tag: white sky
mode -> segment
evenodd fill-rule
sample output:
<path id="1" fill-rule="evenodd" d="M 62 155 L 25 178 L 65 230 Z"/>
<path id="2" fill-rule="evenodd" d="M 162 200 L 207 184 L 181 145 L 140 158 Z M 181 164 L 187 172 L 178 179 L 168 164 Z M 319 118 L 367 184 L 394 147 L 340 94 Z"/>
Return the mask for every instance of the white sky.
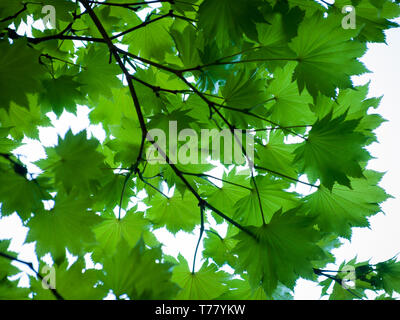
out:
<path id="1" fill-rule="evenodd" d="M 400 73 L 400 65 L 397 60 L 400 56 L 400 29 L 387 30 L 387 46 L 383 44 L 372 44 L 362 60 L 372 73 L 358 78 L 354 78 L 355 84 L 364 84 L 371 79 L 369 97 L 375 97 L 384 95 L 380 106 L 375 112 L 380 113 L 388 122 L 383 123 L 381 127 L 376 130 L 379 142 L 371 145 L 369 150 L 376 159 L 370 161 L 369 168 L 386 173 L 380 185 L 395 198 L 387 200 L 382 206 L 385 215 L 380 213 L 370 219 L 371 229 L 354 228 L 351 243 L 347 241 L 341 248 L 334 250 L 338 265 L 344 260 L 349 260 L 358 255 L 358 261 L 364 261 L 370 259 L 373 264 L 391 258 L 400 252 L 400 216 L 398 211 L 400 207 L 400 170 L 397 159 L 400 133 L 399 88 L 398 77 Z M 50 117 L 55 128 L 41 128 L 40 133 L 40 139 L 43 146 L 53 146 L 57 141 L 57 131 L 62 137 L 70 127 L 75 134 L 89 125 L 88 115 L 90 111 L 86 106 L 80 106 L 76 116 L 65 112 L 58 120 L 54 114 Z M 16 214 L 0 219 L 0 239 L 7 239 L 12 238 L 10 249 L 19 252 L 19 258 L 28 261 L 34 261 L 34 244 L 23 244 L 27 231 Z M 176 237 L 164 230 L 156 230 L 156 236 L 164 243 L 168 245 L 164 248 L 166 253 L 175 256 L 180 252 L 188 261 L 191 266 L 198 235 L 198 228 L 192 236 L 180 231 Z M 319 299 L 321 290 L 316 283 L 300 279 L 295 291 L 295 299 Z M 18 149 L 17 153 L 27 156 L 20 159 L 31 162 L 44 157 L 44 150 L 39 142 L 25 139 L 26 145 Z M 104 134 L 99 126 L 89 126 L 88 131 L 100 140 L 104 140 Z M 26 284 L 27 278 L 25 274 L 22 278 L 21 284 Z M 37 169 L 29 164 L 28 168 L 31 172 Z M 201 266 L 199 254 L 196 270 Z M 225 227 L 219 227 L 220 232 L 223 236 Z"/>

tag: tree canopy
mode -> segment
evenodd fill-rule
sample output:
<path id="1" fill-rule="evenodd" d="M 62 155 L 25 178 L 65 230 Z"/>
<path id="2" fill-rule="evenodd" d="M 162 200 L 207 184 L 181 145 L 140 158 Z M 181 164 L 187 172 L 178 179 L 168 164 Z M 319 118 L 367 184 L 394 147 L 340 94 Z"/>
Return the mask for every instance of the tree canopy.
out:
<path id="1" fill-rule="evenodd" d="M 368 84 L 355 87 L 351 78 L 369 71 L 359 59 L 366 53 L 368 43 L 385 43 L 385 30 L 399 26 L 392 20 L 400 16 L 399 1 L 383 0 L 338 0 L 334 2 L 307 0 L 160 0 L 151 1 L 117 0 L 96 1 L 81 0 L 6 0 L 0 2 L 0 219 L 16 213 L 29 231 L 25 243 L 34 243 L 39 266 L 19 259 L 17 253 L 9 251 L 10 240 L 0 240 L 0 299 L 104 299 L 110 292 L 120 299 L 291 299 L 298 278 L 308 279 L 320 284 L 323 295 L 333 299 L 364 299 L 369 289 L 377 293 L 377 299 L 391 299 L 400 293 L 400 263 L 395 258 L 375 264 L 355 259 L 343 263 L 335 270 L 325 270 L 326 265 L 336 263 L 332 250 L 342 245 L 341 238 L 351 239 L 353 227 L 369 227 L 368 218 L 381 211 L 380 204 L 390 197 L 378 184 L 384 174 L 367 168 L 371 156 L 365 147 L 377 141 L 374 131 L 385 120 L 376 111 L 381 99 L 368 97 Z M 27 162 L 14 151 L 28 138 L 38 141 L 41 128 L 52 126 L 49 114 L 59 117 L 65 112 L 75 113 L 82 104 L 90 108 L 90 124 L 100 125 L 106 138 L 98 140 L 87 129 L 74 134 L 71 129 L 53 146 L 45 148 L 46 157 L 34 162 L 40 173 L 29 172 Z M 223 129 L 232 134 L 244 162 L 227 160 L 232 148 L 227 147 L 208 155 L 198 141 L 178 139 L 179 154 L 206 158 L 206 162 L 171 161 L 172 145 L 164 145 L 152 135 L 155 128 L 164 132 L 168 141 L 174 140 L 171 123 L 180 131 L 189 129 L 200 137 L 206 131 L 216 140 Z M 198 245 L 193 247 L 193 261 L 165 254 L 163 247 L 168 245 L 155 237 L 154 231 L 161 228 L 175 234 L 181 231 L 198 234 Z M 29 287 L 19 287 L 13 276 L 20 273 L 23 265 L 30 269 Z M 226 234 L 211 227 L 211 223 L 226 226 Z M 202 265 L 195 266 L 196 256 L 203 256 Z M 55 285 L 48 279 L 49 269 L 55 276 Z M 306 186 L 309 192 L 299 193 L 297 186 Z M 71 266 L 67 252 L 77 258 Z M 152 149 L 157 152 L 158 161 L 147 151 Z M 85 258 L 89 255 L 95 267 L 90 267 Z M 213 175 L 217 166 L 222 176 Z"/>

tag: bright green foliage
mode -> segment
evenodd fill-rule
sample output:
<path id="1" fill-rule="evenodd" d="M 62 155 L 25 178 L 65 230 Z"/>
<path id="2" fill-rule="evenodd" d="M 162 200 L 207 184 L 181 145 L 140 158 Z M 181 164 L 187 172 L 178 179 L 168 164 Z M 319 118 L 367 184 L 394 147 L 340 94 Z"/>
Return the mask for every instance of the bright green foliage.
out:
<path id="1" fill-rule="evenodd" d="M 96 180 L 101 173 L 104 157 L 102 154 L 96 151 L 98 144 L 97 140 L 93 139 L 87 140 L 85 130 L 75 135 L 70 131 L 68 131 L 64 139 L 60 141 L 56 147 L 47 149 L 47 153 L 52 156 L 45 160 L 41 160 L 38 165 L 45 170 L 51 171 L 56 183 L 61 183 L 67 192 L 68 192 L 74 187 L 81 189 L 89 188 L 92 180 Z"/>
<path id="2" fill-rule="evenodd" d="M 57 289 L 63 292 L 63 298 L 71 300 L 97 300 L 103 298 L 106 294 L 105 289 L 99 283 L 99 271 L 94 269 L 82 271 L 84 267 L 84 261 L 80 259 L 69 268 L 66 259 L 61 265 L 54 265 L 54 274 L 57 275 L 55 285 Z M 47 285 L 38 279 L 31 278 L 32 284 L 31 284 L 34 294 L 34 299 L 41 300 L 54 300 L 55 298 L 51 291 L 42 287 Z M 79 282 L 79 291 L 74 285 Z M 44 269 L 45 273 L 49 273 L 50 269 L 48 270 Z M 48 285 L 51 285 L 51 281 L 47 281 Z"/>
<path id="3" fill-rule="evenodd" d="M 335 181 L 343 185 L 350 186 L 350 182 L 349 177 L 362 177 L 362 170 L 359 163 L 368 160 L 369 156 L 368 152 L 361 147 L 366 141 L 366 137 L 355 130 L 359 123 L 359 120 L 345 120 L 346 113 L 336 118 L 332 119 L 332 114 L 328 114 L 322 119 L 317 121 L 313 126 L 306 141 L 301 144 L 295 151 L 296 156 L 294 160 L 303 172 L 307 173 L 309 180 L 314 183 L 320 177 L 321 184 L 331 190 Z"/>
<path id="4" fill-rule="evenodd" d="M 82 100 L 83 102 L 83 95 L 79 90 L 80 84 L 74 80 L 72 76 L 63 75 L 56 79 L 43 80 L 43 86 L 46 90 L 46 93 L 42 93 L 41 98 L 41 105 L 45 111 L 46 106 L 49 110 L 53 110 L 57 116 L 60 116 L 64 109 L 73 113 L 77 112 L 76 111 L 76 103 Z"/>
<path id="5" fill-rule="evenodd" d="M 39 52 L 33 49 L 28 47 L 25 41 L 21 40 L 12 45 L 4 41 L 0 41 L 0 50 L 2 53 L 0 60 L 1 71 L 0 84 L 0 107 L 3 108 L 8 109 L 11 101 L 15 102 L 20 105 L 26 107 L 29 105 L 26 97 L 26 93 L 34 93 L 41 89 L 40 83 L 40 79 L 44 72 L 44 68 L 39 63 Z"/>
<path id="6" fill-rule="evenodd" d="M 85 246 L 95 242 L 95 237 L 91 228 L 99 222 L 100 218 L 96 216 L 93 212 L 88 212 L 88 208 L 90 204 L 87 199 L 78 197 L 71 195 L 67 197 L 59 195 L 55 199 L 55 204 L 53 210 L 39 212 L 29 221 L 28 225 L 30 230 L 26 241 L 37 241 L 37 245 L 36 252 L 40 257 L 50 252 L 55 260 L 59 261 L 65 257 L 65 247 L 73 254 L 80 254 L 85 250 Z M 71 237 L 71 233 L 76 235 Z"/>
<path id="7" fill-rule="evenodd" d="M 250 284 L 254 287 L 261 281 L 267 295 L 271 295 L 277 287 L 278 281 L 292 289 L 299 274 L 308 277 L 312 277 L 311 261 L 321 259 L 324 251 L 315 243 L 320 236 L 313 226 L 315 221 L 311 218 L 296 215 L 296 210 L 292 210 L 284 213 L 277 211 L 273 216 L 270 222 L 260 227 L 251 227 L 247 228 L 257 237 L 255 239 L 242 231 L 236 237 L 239 241 L 234 251 L 238 256 L 238 262 L 240 270 L 246 270 L 249 275 Z"/>
<path id="8" fill-rule="evenodd" d="M 284 141 L 284 133 L 277 131 L 270 133 L 268 143 L 265 145 L 259 144 L 256 149 L 257 153 L 257 157 L 255 163 L 260 166 L 286 175 L 293 178 L 297 177 L 297 173 L 296 168 L 292 166 L 294 158 L 293 152 L 296 146 L 292 144 L 286 144 Z"/>
<path id="9" fill-rule="evenodd" d="M 351 180 L 351 186 L 353 190 L 348 187 L 337 184 L 334 185 L 331 191 L 322 186 L 315 192 L 305 198 L 306 203 L 305 206 L 309 208 L 311 214 L 317 216 L 318 225 L 323 231 L 334 232 L 346 238 L 350 238 L 351 234 L 351 227 L 369 227 L 368 217 L 380 211 L 379 203 L 383 202 L 389 197 L 377 184 L 382 177 L 381 173 L 367 170 L 364 173 L 365 178 L 357 178 Z"/>
<path id="10" fill-rule="evenodd" d="M 204 262 L 200 270 L 193 273 L 189 268 L 188 264 L 184 257 L 178 256 L 179 264 L 174 268 L 172 280 L 178 284 L 182 289 L 176 299 L 193 300 L 205 300 L 214 299 L 218 297 L 228 290 L 227 286 L 223 284 L 230 278 L 230 275 L 223 271 L 219 271 L 216 265 Z"/>
<path id="11" fill-rule="evenodd" d="M 350 75 L 358 75 L 367 71 L 365 67 L 356 58 L 362 56 L 366 49 L 366 45 L 356 41 L 349 40 L 357 35 L 357 31 L 349 29 L 347 30 L 338 27 L 338 19 L 333 17 L 322 18 L 320 14 L 316 14 L 311 17 L 306 19 L 300 24 L 297 37 L 293 39 L 289 46 L 296 53 L 298 64 L 294 73 L 294 78 L 298 83 L 300 92 L 306 87 L 309 93 L 315 98 L 319 91 L 328 96 L 335 96 L 335 88 L 347 88 L 352 87 Z"/>
<path id="12" fill-rule="evenodd" d="M 116 252 L 111 256 L 102 259 L 104 267 L 105 275 L 102 279 L 105 288 L 112 289 L 117 297 L 126 294 L 133 299 L 165 299 L 170 296 L 176 294 L 178 288 L 171 280 L 171 274 L 170 270 L 172 263 L 159 263 L 162 253 L 160 248 L 147 249 L 142 242 L 139 242 L 132 250 L 125 241 L 121 241 L 118 246 Z"/>
<path id="13" fill-rule="evenodd" d="M 150 226 L 150 222 L 134 211 L 130 211 L 121 219 L 117 219 L 114 214 L 104 215 L 104 220 L 94 228 L 94 233 L 96 234 L 96 238 L 99 244 L 99 249 L 101 249 L 101 254 L 106 255 L 115 251 L 121 239 L 125 240 L 129 247 L 133 248 L 142 237 L 150 244 L 154 244 L 156 241 L 153 237 L 152 233 L 149 232 Z"/>
<path id="14" fill-rule="evenodd" d="M 387 261 L 376 264 L 376 269 L 378 274 L 378 278 L 382 288 L 389 294 L 391 295 L 394 291 L 398 293 L 400 292 L 400 264 L 394 259 L 392 259 Z"/>
<path id="15" fill-rule="evenodd" d="M 390 299 L 400 293 L 399 264 L 395 258 L 375 264 L 353 260 L 339 264 L 333 250 L 341 246 L 343 238 L 351 240 L 352 228 L 368 228 L 370 217 L 380 212 L 381 204 L 390 197 L 379 185 L 382 174 L 369 169 L 367 147 L 377 140 L 375 131 L 385 120 L 377 112 L 381 97 L 371 97 L 368 91 L 369 83 L 355 87 L 351 78 L 369 71 L 360 61 L 370 42 L 385 43 L 385 30 L 398 26 L 393 20 L 400 16 L 400 2 L 388 0 L 337 0 L 333 6 L 317 0 L 200 0 L 164 1 L 133 5 L 131 1 L 47 0 L 56 10 L 56 29 L 35 29 L 43 17 L 41 4 L 35 1 L 7 0 L 0 3 L 0 220 L 6 224 L 8 216 L 15 214 L 27 229 L 26 243 L 33 243 L 39 267 L 18 260 L 16 254 L 8 252 L 10 241 L 0 241 L 0 299 L 100 299 L 113 295 L 118 299 L 292 299 L 296 281 L 301 278 L 318 282 L 329 299 L 358 299 L 370 296 L 366 290 L 375 291 L 380 299 Z M 221 137 L 221 148 L 212 154 L 213 143 L 222 131 L 233 132 L 238 129 L 236 138 L 255 138 L 253 143 L 239 145 L 238 152 L 247 163 L 226 160 L 231 148 Z M 82 122 L 64 124 L 69 130 L 59 128 L 60 119 L 72 119 L 71 113 L 81 118 L 82 104 L 90 110 L 86 129 L 76 132 Z M 198 242 L 185 241 L 174 248 L 162 237 L 163 231 L 179 236 L 189 233 L 199 236 Z M 356 11 L 356 29 L 342 29 L 342 8 L 352 4 Z M 152 128 L 165 132 L 166 146 L 156 136 L 157 153 L 149 152 L 152 144 L 146 136 Z M 356 289 L 343 288 L 346 267 L 355 269 Z M 49 270 L 55 271 L 56 283 L 54 290 L 43 289 L 41 280 Z M 28 282 L 21 288 L 14 276 L 31 268 Z M 178 154 L 202 163 L 184 162 L 179 156 L 175 164 L 173 140 L 178 140 Z M 200 133 L 206 128 L 211 138 L 202 144 Z M 190 129 L 198 136 L 177 136 L 185 129 Z M 193 257 L 181 256 L 189 245 L 193 250 Z M 46 134 L 56 131 L 59 137 L 50 142 Z M 42 146 L 39 159 L 30 146 Z M 178 260 L 166 254 L 167 249 L 175 249 Z M 169 129 L 176 122 L 176 136 Z M 22 29 L 28 18 L 35 21 Z"/>
<path id="16" fill-rule="evenodd" d="M 257 38 L 257 32 L 255 22 L 263 22 L 264 19 L 258 8 L 260 1 L 258 0 L 250 0 L 245 2 L 238 0 L 220 0 L 222 1 L 204 0 L 199 9 L 199 25 L 204 31 L 204 35 L 208 41 L 215 38 L 216 42 L 219 46 L 229 46 L 230 42 L 236 42 L 242 39 L 243 32 L 248 37 L 253 40 Z"/>
<path id="17" fill-rule="evenodd" d="M 296 194 L 285 191 L 291 185 L 285 181 L 278 179 L 276 179 L 266 176 L 256 178 L 251 190 L 247 194 L 246 196 L 238 200 L 235 205 L 235 217 L 245 225 L 260 226 L 264 223 L 268 223 L 271 219 L 275 212 L 282 208 L 286 211 L 298 205 Z M 260 208 L 258 200 L 259 200 L 258 193 L 260 198 L 265 221 L 263 222 L 259 212 Z M 255 185 L 257 185 L 257 190 L 255 186 Z"/>
<path id="18" fill-rule="evenodd" d="M 150 221 L 152 221 L 157 228 L 164 226 L 171 232 L 174 234 L 181 230 L 188 232 L 192 231 L 198 223 L 200 219 L 199 209 L 198 208 L 196 199 L 193 195 L 186 193 L 182 197 L 177 190 L 174 194 L 173 198 L 167 198 L 161 195 L 156 195 L 152 201 L 152 207 L 147 211 L 146 216 Z"/>

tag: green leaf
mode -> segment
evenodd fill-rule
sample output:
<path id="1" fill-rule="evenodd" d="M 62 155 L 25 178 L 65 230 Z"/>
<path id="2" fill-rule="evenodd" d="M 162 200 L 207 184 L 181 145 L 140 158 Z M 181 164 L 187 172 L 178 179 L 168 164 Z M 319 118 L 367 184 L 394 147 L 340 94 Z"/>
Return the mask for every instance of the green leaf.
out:
<path id="1" fill-rule="evenodd" d="M 138 300 L 161 299 L 169 299 L 175 296 L 178 288 L 171 280 L 172 275 L 171 270 L 172 264 L 168 262 L 161 262 L 162 252 L 160 248 L 146 249 L 143 243 L 139 242 L 132 250 L 125 241 L 121 241 L 118 246 L 115 254 L 111 256 L 104 261 L 104 270 L 105 274 L 102 278 L 105 287 L 113 290 L 114 294 L 118 297 L 126 293 L 131 299 Z"/>
<path id="2" fill-rule="evenodd" d="M 103 286 L 99 284 L 100 273 L 101 271 L 93 269 L 85 270 L 85 265 L 83 259 L 79 258 L 71 267 L 66 259 L 58 265 L 54 265 L 51 267 L 42 264 L 40 270 L 46 271 L 43 275 L 50 276 L 49 281 L 53 272 L 54 273 L 55 279 L 55 287 L 58 293 L 66 300 L 98 300 L 104 298 L 107 293 Z M 30 278 L 32 289 L 34 293 L 33 300 L 55 300 L 56 298 L 51 290 L 42 288 L 45 286 L 40 279 Z M 75 284 L 79 284 L 79 289 L 77 289 Z M 51 281 L 47 283 L 51 285 Z"/>
<path id="3" fill-rule="evenodd" d="M 86 131 L 82 131 L 75 135 L 69 130 L 63 140 L 59 141 L 58 145 L 53 148 L 46 148 L 46 153 L 48 154 L 48 158 L 44 160 L 39 160 L 37 163 L 42 169 L 51 171 L 54 176 L 56 182 L 62 184 L 68 193 L 75 187 L 86 193 L 91 189 L 91 184 L 97 180 L 102 173 L 101 169 L 105 167 L 104 162 L 104 156 L 96 150 L 99 144 L 97 140 L 93 139 L 87 140 L 86 135 Z"/>
<path id="4" fill-rule="evenodd" d="M 167 19 L 162 19 L 155 22 L 149 24 L 144 28 L 139 28 L 128 34 L 124 38 L 124 42 L 129 43 L 129 51 L 135 54 L 139 54 L 143 57 L 149 59 L 153 58 L 160 61 L 163 61 L 166 53 L 168 52 L 172 52 L 172 48 L 174 44 L 173 40 L 169 32 L 169 29 L 171 25 L 171 20 Z"/>
<path id="5" fill-rule="evenodd" d="M 257 143 L 256 147 L 257 157 L 254 163 L 259 166 L 276 172 L 287 176 L 293 178 L 297 178 L 298 175 L 296 169 L 292 165 L 294 158 L 294 152 L 296 145 L 292 144 L 288 144 L 284 142 L 284 134 L 280 131 L 272 131 L 269 135 L 268 143 L 265 146 Z"/>
<path id="6" fill-rule="evenodd" d="M 91 229 L 96 224 L 100 222 L 100 218 L 88 210 L 91 204 L 89 200 L 85 198 L 80 198 L 71 194 L 70 196 L 56 195 L 54 208 L 49 211 L 45 211 L 37 212 L 33 218 L 28 222 L 29 232 L 27 238 L 28 243 L 36 241 L 36 254 L 41 257 L 50 252 L 55 262 L 63 261 L 65 255 L 65 251 L 66 247 L 72 254 L 78 255 L 82 255 L 89 246 L 94 245 L 96 241 L 95 236 Z"/>
<path id="7" fill-rule="evenodd" d="M 394 292 L 400 293 L 400 263 L 395 260 L 397 259 L 390 259 L 390 260 L 376 264 L 376 268 L 378 275 L 381 280 L 382 286 L 385 291 L 386 292 L 391 295 Z"/>
<path id="8" fill-rule="evenodd" d="M 371 0 L 362 0 L 357 3 L 355 9 L 356 23 L 363 26 L 357 38 L 364 42 L 385 42 L 386 38 L 384 30 L 389 29 L 394 27 L 398 27 L 398 24 L 389 20 L 399 16 L 400 12 L 400 8 L 399 4 L 396 4 L 391 1 Z M 349 4 L 347 0 L 335 1 L 335 7 L 340 8 Z"/>
<path id="9" fill-rule="evenodd" d="M 286 211 L 295 207 L 299 204 L 296 194 L 286 191 L 284 191 L 290 187 L 290 183 L 279 179 L 275 179 L 270 176 L 257 176 L 255 179 L 255 184 L 252 180 L 252 188 L 245 197 L 238 200 L 235 204 L 235 213 L 234 218 L 238 219 L 243 225 L 261 226 L 265 223 L 269 223 L 275 212 L 281 209 Z M 260 208 L 259 197 L 260 197 L 261 204 L 265 221 L 263 222 Z"/>
<path id="10" fill-rule="evenodd" d="M 24 107 L 18 105 L 11 101 L 8 112 L 0 109 L 0 120 L 4 127 L 5 126 L 10 127 L 10 133 L 14 139 L 22 140 L 25 136 L 39 140 L 39 131 L 38 127 L 45 127 L 50 125 L 50 121 L 48 117 L 43 113 L 37 95 L 28 94 L 27 97 L 28 104 Z"/>
<path id="11" fill-rule="evenodd" d="M 199 25 L 204 31 L 208 43 L 215 39 L 216 44 L 221 47 L 228 46 L 231 42 L 236 43 L 240 41 L 243 33 L 252 40 L 257 39 L 257 35 L 256 22 L 263 22 L 264 19 L 258 8 L 260 1 L 256 0 L 251 0 L 244 2 L 240 0 L 222 0 L 216 1 L 210 0 L 206 0 L 201 3 L 198 13 Z"/>
<path id="12" fill-rule="evenodd" d="M 11 168 L 5 172 L 0 172 L 0 200 L 2 203 L 1 212 L 2 216 L 7 216 L 16 211 L 23 221 L 27 220 L 33 212 L 40 212 L 43 208 L 42 200 L 47 200 L 51 198 L 46 189 L 47 185 L 46 179 L 39 178 L 35 180 L 30 180 L 16 173 Z"/>
<path id="13" fill-rule="evenodd" d="M 21 106 L 26 107 L 28 106 L 27 93 L 35 93 L 42 90 L 40 79 L 44 73 L 44 68 L 40 65 L 39 60 L 40 53 L 27 45 L 26 41 L 22 40 L 18 40 L 11 44 L 6 41 L 0 41 L 0 50 L 2 53 L 0 60 L 0 107 L 8 110 L 11 101 L 12 101 Z"/>
<path id="14" fill-rule="evenodd" d="M 207 231 L 207 236 L 204 240 L 204 247 L 203 256 L 206 258 L 210 258 L 214 260 L 217 265 L 221 267 L 226 263 L 230 265 L 230 266 L 234 266 L 236 258 L 232 255 L 231 251 L 237 242 L 232 237 L 221 238 L 215 230 L 212 229 Z"/>
<path id="15" fill-rule="evenodd" d="M 383 175 L 383 174 L 374 171 L 368 170 L 363 173 L 364 178 L 351 179 L 351 183 L 352 189 L 336 184 L 329 190 L 322 186 L 315 192 L 304 198 L 307 208 L 309 208 L 311 214 L 317 216 L 316 221 L 319 227 L 322 231 L 331 232 L 343 237 L 350 239 L 351 233 L 351 227 L 369 227 L 368 217 L 379 212 L 380 208 L 379 204 L 389 198 L 383 189 L 377 186 Z"/>
<path id="16" fill-rule="evenodd" d="M 179 191 L 176 190 L 172 198 L 167 198 L 159 194 L 152 198 L 148 205 L 152 206 L 146 211 L 146 217 L 158 228 L 165 226 L 167 230 L 175 234 L 181 230 L 188 232 L 191 232 L 200 221 L 200 209 L 198 205 L 198 200 L 191 194 L 187 192 L 182 196 Z"/>
<path id="17" fill-rule="evenodd" d="M 293 39 L 289 45 L 292 50 L 296 53 L 298 64 L 293 75 L 293 79 L 297 80 L 298 86 L 301 93 L 306 86 L 308 91 L 315 99 L 319 92 L 331 97 L 336 95 L 335 91 L 336 87 L 343 88 L 352 88 L 351 75 L 360 75 L 368 70 L 356 59 L 363 55 L 366 49 L 366 45 L 351 39 L 357 35 L 358 31 L 349 29 L 345 30 L 340 27 L 340 19 L 333 17 L 323 18 L 320 14 L 316 14 L 311 17 L 304 19 L 299 28 L 297 37 Z"/>
<path id="18" fill-rule="evenodd" d="M 270 82 L 267 88 L 267 95 L 271 96 L 270 101 L 267 105 L 270 113 L 270 119 L 283 127 L 293 126 L 302 125 L 300 124 L 309 125 L 315 121 L 315 116 L 310 110 L 309 106 L 312 102 L 311 96 L 305 91 L 299 93 L 296 82 L 292 82 L 292 77 L 295 67 L 295 63 L 290 62 L 282 69 L 278 68 L 275 72 L 275 77 Z"/>
<path id="19" fill-rule="evenodd" d="M 265 89 L 265 80 L 259 78 L 256 71 L 249 71 L 245 69 L 240 69 L 236 73 L 232 73 L 228 79 L 225 85 L 221 91 L 225 101 L 227 105 L 237 108 L 246 109 L 250 109 L 261 104 L 264 104 L 267 99 Z"/>
<path id="20" fill-rule="evenodd" d="M 101 249 L 101 255 L 105 256 L 114 254 L 121 239 L 124 239 L 129 246 L 131 248 L 135 247 L 138 242 L 142 237 L 153 245 L 156 241 L 152 233 L 150 233 L 150 222 L 144 218 L 142 213 L 129 210 L 124 217 L 119 220 L 113 213 L 109 213 L 103 216 L 102 215 L 103 221 L 95 226 L 93 230 L 96 236 L 98 243 L 98 248 L 95 250 Z"/>
<path id="21" fill-rule="evenodd" d="M 366 141 L 366 137 L 356 130 L 360 120 L 345 120 L 346 113 L 336 118 L 332 119 L 332 114 L 330 113 L 322 119 L 316 121 L 312 128 L 306 141 L 299 145 L 294 152 L 296 155 L 294 161 L 301 171 L 306 173 L 309 179 L 313 184 L 318 178 L 324 186 L 331 190 L 335 182 L 351 187 L 349 177 L 362 177 L 362 170 L 360 163 L 369 159 L 369 153 L 362 148 Z"/>
<path id="22" fill-rule="evenodd" d="M 77 77 L 77 81 L 81 84 L 81 91 L 88 94 L 91 99 L 97 102 L 102 94 L 106 97 L 111 98 L 112 94 L 111 88 L 117 88 L 121 87 L 121 82 L 117 77 L 117 75 L 122 73 L 115 62 L 109 63 L 110 52 L 104 47 L 96 47 L 95 45 L 91 45 L 87 50 L 86 48 L 83 54 L 79 54 L 80 59 L 78 59 L 77 63 L 82 64 L 84 67 Z"/>
<path id="23" fill-rule="evenodd" d="M 181 291 L 177 294 L 177 299 L 186 300 L 208 300 L 215 299 L 229 289 L 224 285 L 230 278 L 229 274 L 223 271 L 218 271 L 216 264 L 210 264 L 205 261 L 197 272 L 193 273 L 189 269 L 188 263 L 182 255 L 179 255 L 179 265 L 174 266 L 172 280 L 175 282 L 181 287 Z"/>
<path id="24" fill-rule="evenodd" d="M 48 79 L 43 81 L 43 86 L 46 90 L 46 93 L 42 93 L 39 98 L 42 108 L 54 111 L 57 116 L 61 115 L 64 109 L 72 113 L 76 113 L 76 104 L 84 102 L 84 98 L 83 94 L 79 90 L 81 85 L 75 81 L 73 76 L 63 75 L 56 79 Z"/>
<path id="25" fill-rule="evenodd" d="M 278 211 L 274 214 L 270 222 L 260 227 L 247 227 L 247 229 L 255 235 L 255 238 L 242 231 L 235 237 L 239 241 L 233 251 L 238 257 L 238 263 L 236 270 L 240 272 L 245 271 L 248 273 L 251 286 L 256 289 L 261 282 L 267 295 L 272 295 L 278 286 L 278 281 L 291 289 L 294 287 L 296 279 L 300 276 L 306 278 L 312 277 L 312 261 L 318 260 L 324 256 L 321 248 L 316 243 L 320 237 L 316 229 L 313 228 L 314 223 L 314 219 L 307 217 L 296 215 L 296 209 L 286 212 Z"/>

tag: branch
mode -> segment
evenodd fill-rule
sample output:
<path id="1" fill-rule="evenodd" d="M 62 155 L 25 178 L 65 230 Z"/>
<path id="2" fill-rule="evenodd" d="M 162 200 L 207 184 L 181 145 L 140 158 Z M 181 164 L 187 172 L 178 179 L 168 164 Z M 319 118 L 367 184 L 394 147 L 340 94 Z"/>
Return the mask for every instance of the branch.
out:
<path id="1" fill-rule="evenodd" d="M 319 186 L 309 183 L 302 181 L 292 177 L 286 175 L 275 171 L 267 168 L 265 168 L 261 166 L 255 165 L 254 168 L 260 170 L 266 171 L 277 176 L 279 176 L 290 180 L 296 182 L 306 185 L 316 188 L 319 188 Z"/>
<path id="2" fill-rule="evenodd" d="M 128 84 L 140 125 L 142 133 L 142 142 L 146 139 L 146 138 L 153 144 L 175 173 L 182 181 L 189 190 L 197 199 L 201 203 L 241 230 L 256 239 L 258 238 L 249 230 L 233 220 L 204 200 L 186 179 L 178 168 L 173 164 L 165 153 L 148 133 L 143 114 L 141 110 L 140 103 L 136 94 L 132 81 L 128 81 Z M 87 0 L 79 0 L 88 12 L 100 33 L 107 44 L 112 54 L 116 59 L 120 67 L 127 79 L 129 79 L 130 75 L 118 53 L 120 52 L 129 56 L 136 56 L 114 46 L 111 40 L 97 16 L 91 8 Z M 156 63 L 152 62 L 156 66 L 160 66 L 161 69 L 174 70 Z M 148 60 L 140 58 L 143 62 L 147 63 Z M 139 152 L 138 160 L 141 159 L 141 152 Z M 143 151 L 143 142 L 140 150 Z"/>
<path id="3" fill-rule="evenodd" d="M 243 186 L 243 185 L 228 181 L 228 180 L 223 179 L 207 174 L 199 173 L 181 172 L 185 175 L 187 175 L 196 176 L 201 178 L 203 177 L 207 177 L 213 179 L 218 180 L 222 182 L 237 186 L 243 188 L 244 188 L 251 191 L 252 189 L 252 188 L 245 186 Z"/>
<path id="4" fill-rule="evenodd" d="M 18 15 L 27 10 L 27 4 L 29 3 L 24 3 L 23 6 L 23 8 L 13 15 L 5 18 L 1 20 L 0 19 L 0 23 L 10 20 L 12 20 L 18 17 Z"/>
<path id="5" fill-rule="evenodd" d="M 204 231 L 204 205 L 201 201 L 201 203 L 199 203 L 200 209 L 201 225 L 200 223 L 200 232 L 194 255 L 192 270 L 192 274 L 195 274 L 195 266 L 196 258 L 200 242 L 202 238 Z"/>
<path id="6" fill-rule="evenodd" d="M 44 277 L 37 271 L 34 268 L 32 263 L 31 262 L 27 262 L 14 257 L 5 253 L 0 252 L 0 257 L 2 257 L 11 261 L 15 261 L 23 264 L 29 267 L 43 283 L 44 280 Z M 55 288 L 52 288 L 46 281 L 46 284 L 49 288 L 57 300 L 64 300 L 64 299 L 58 292 Z"/>

